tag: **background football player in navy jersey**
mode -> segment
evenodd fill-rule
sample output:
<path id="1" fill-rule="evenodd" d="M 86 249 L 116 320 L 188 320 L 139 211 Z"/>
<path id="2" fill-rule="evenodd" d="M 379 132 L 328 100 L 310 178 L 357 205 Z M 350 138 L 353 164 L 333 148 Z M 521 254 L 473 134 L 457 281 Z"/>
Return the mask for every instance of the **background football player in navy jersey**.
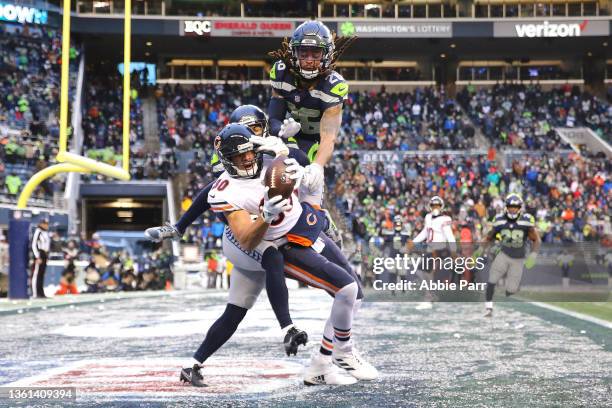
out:
<path id="1" fill-rule="evenodd" d="M 493 305 L 492 300 L 496 284 L 503 278 L 505 278 L 506 295 L 509 296 L 518 292 L 524 267 L 531 269 L 534 265 L 541 242 L 539 235 L 535 227 L 534 217 L 527 213 L 523 213 L 523 200 L 516 194 L 511 194 L 506 197 L 504 214 L 496 216 L 491 230 L 485 239 L 485 245 L 491 243 L 497 239 L 501 245 L 501 250 L 496 256 L 490 267 L 488 283 L 486 289 L 486 317 L 491 317 Z M 527 240 L 531 240 L 531 253 L 527 255 Z"/>

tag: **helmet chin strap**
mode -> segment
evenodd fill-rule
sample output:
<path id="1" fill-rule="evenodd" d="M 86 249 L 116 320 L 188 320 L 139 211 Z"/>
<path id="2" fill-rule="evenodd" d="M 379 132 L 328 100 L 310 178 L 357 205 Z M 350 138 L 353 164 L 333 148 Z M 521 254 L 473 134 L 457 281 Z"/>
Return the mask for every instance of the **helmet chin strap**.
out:
<path id="1" fill-rule="evenodd" d="M 319 74 L 320 71 L 318 69 L 310 71 L 311 70 L 305 70 L 301 68 L 301 64 L 300 67 L 300 74 L 306 79 L 312 79 L 316 78 Z"/>
<path id="2" fill-rule="evenodd" d="M 436 208 L 437 209 L 433 209 L 432 212 L 432 214 L 435 218 L 435 216 L 439 216 L 441 212 L 441 210 Z"/>
<path id="3" fill-rule="evenodd" d="M 520 211 L 519 211 L 515 213 L 514 214 L 507 211 L 506 212 L 506 216 L 511 219 L 517 219 L 519 217 L 520 213 Z"/>

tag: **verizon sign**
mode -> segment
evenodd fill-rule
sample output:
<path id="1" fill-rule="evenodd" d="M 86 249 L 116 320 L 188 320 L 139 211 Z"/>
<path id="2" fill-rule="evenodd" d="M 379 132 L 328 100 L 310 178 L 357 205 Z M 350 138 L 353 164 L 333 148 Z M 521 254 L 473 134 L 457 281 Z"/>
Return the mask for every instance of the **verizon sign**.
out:
<path id="1" fill-rule="evenodd" d="M 501 37 L 532 38 L 560 38 L 590 36 L 609 36 L 609 22 L 601 20 L 594 21 L 590 20 L 572 21 L 545 21 L 538 22 L 499 22 L 494 24 L 494 37 Z"/>
<path id="2" fill-rule="evenodd" d="M 577 23 L 569 24 L 561 23 L 557 24 L 546 21 L 540 24 L 516 24 L 515 26 L 516 32 L 518 37 L 527 37 L 531 38 L 538 37 L 576 37 L 580 36 L 582 31 L 588 26 L 588 19 L 579 24 Z"/>

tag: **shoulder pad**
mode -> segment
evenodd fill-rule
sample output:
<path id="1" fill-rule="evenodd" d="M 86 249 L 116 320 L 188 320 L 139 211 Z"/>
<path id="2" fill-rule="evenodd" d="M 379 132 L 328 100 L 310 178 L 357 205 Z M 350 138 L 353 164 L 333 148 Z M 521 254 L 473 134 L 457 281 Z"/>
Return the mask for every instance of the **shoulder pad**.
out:
<path id="1" fill-rule="evenodd" d="M 348 84 L 340 74 L 335 71 L 333 71 L 324 78 L 324 83 L 323 90 L 328 93 L 336 97 L 343 98 L 348 94 L 349 88 Z"/>
<path id="2" fill-rule="evenodd" d="M 518 220 L 517 224 L 522 226 L 526 226 L 530 227 L 535 226 L 535 218 L 530 214 L 524 213 L 526 214 L 521 215 L 520 219 Z"/>
<path id="3" fill-rule="evenodd" d="M 270 79 L 270 83 L 273 89 L 279 91 L 283 91 L 290 92 L 296 89 L 291 76 L 287 68 L 285 63 L 281 61 L 277 61 L 272 67 L 269 73 Z"/>
<path id="4" fill-rule="evenodd" d="M 500 226 L 506 224 L 507 221 L 504 215 L 497 215 L 493 221 L 493 225 L 496 226 Z"/>
<path id="5" fill-rule="evenodd" d="M 270 80 L 275 81 L 282 79 L 287 69 L 286 65 L 282 60 L 281 62 L 280 60 L 275 62 L 269 72 L 269 74 Z"/>

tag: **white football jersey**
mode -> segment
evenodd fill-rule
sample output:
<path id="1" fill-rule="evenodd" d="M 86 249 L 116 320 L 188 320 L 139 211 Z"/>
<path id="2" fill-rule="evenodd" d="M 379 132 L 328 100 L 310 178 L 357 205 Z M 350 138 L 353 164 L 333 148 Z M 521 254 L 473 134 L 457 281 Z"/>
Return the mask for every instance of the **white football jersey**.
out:
<path id="1" fill-rule="evenodd" d="M 443 243 L 455 243 L 456 241 L 452 229 L 452 221 L 449 215 L 440 215 L 434 218 L 430 212 L 425 217 L 424 228 L 412 242 Z"/>
<path id="2" fill-rule="evenodd" d="M 208 201 L 211 206 L 211 210 L 220 213 L 229 212 L 239 210 L 244 210 L 254 216 L 260 216 L 260 209 L 263 203 L 265 188 L 263 184 L 263 179 L 267 168 L 273 159 L 268 156 L 264 156 L 264 163 L 259 179 L 248 179 L 232 178 L 226 171 L 220 175 L 213 185 L 208 196 Z M 263 240 L 272 241 L 284 237 L 296 224 L 302 212 L 302 208 L 294 191 L 291 198 L 293 208 L 289 211 L 281 214 L 270 225 L 264 236 Z"/>

